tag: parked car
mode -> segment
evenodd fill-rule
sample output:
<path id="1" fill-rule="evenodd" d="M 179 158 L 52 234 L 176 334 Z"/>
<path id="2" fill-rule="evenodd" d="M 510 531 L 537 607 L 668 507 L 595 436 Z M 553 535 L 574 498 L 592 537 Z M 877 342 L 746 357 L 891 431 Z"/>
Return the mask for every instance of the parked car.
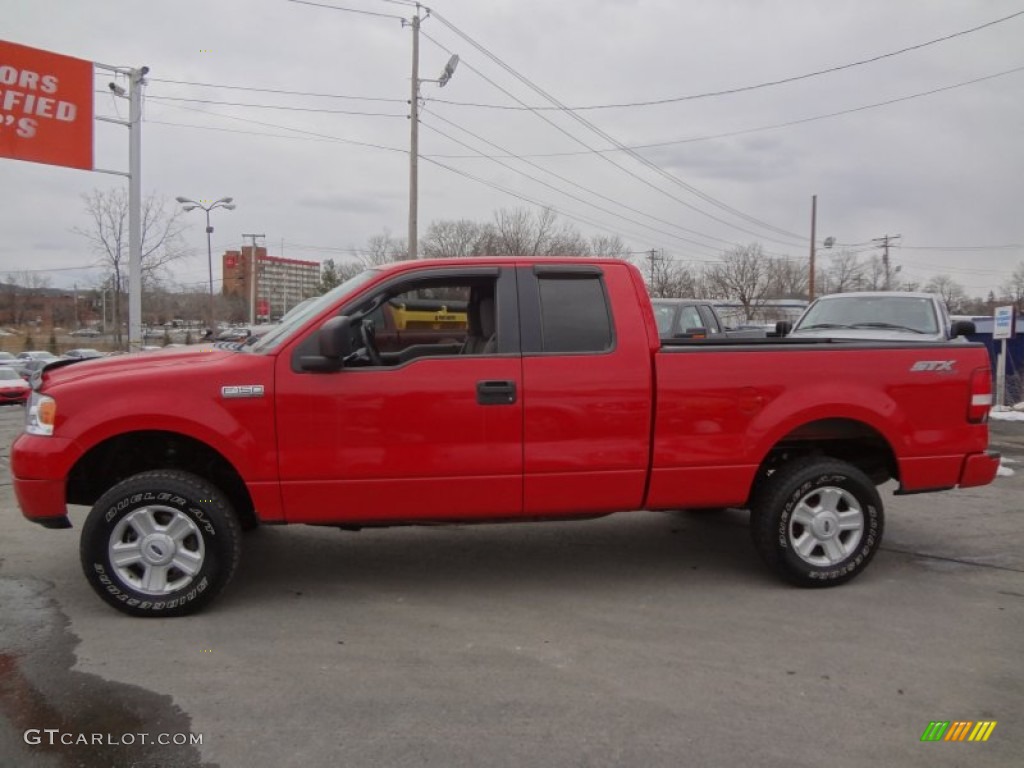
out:
<path id="1" fill-rule="evenodd" d="M 0 351 L 0 365 L 8 365 L 16 361 L 18 359 L 12 353 L 4 351 Z"/>
<path id="2" fill-rule="evenodd" d="M 46 358 L 26 359 L 18 360 L 9 367 L 15 371 L 20 377 L 26 381 L 30 381 L 34 373 L 40 370 L 50 363 L 61 358 L 54 357 L 52 358 Z"/>
<path id="3" fill-rule="evenodd" d="M 87 337 L 94 338 L 102 335 L 98 329 L 92 328 L 80 328 L 68 334 L 73 337 Z"/>
<path id="4" fill-rule="evenodd" d="M 23 360 L 52 360 L 57 359 L 58 356 L 48 351 L 34 350 L 36 351 L 25 351 L 18 354 L 16 359 Z"/>
<path id="5" fill-rule="evenodd" d="M 969 321 L 951 321 L 944 299 L 936 294 L 916 292 L 886 291 L 882 292 L 859 292 L 830 294 L 816 299 L 789 330 L 784 322 L 778 325 L 778 332 L 791 338 L 821 338 L 934 342 L 952 340 L 975 332 L 975 325 Z"/>
<path id="6" fill-rule="evenodd" d="M 707 300 L 691 299 L 658 298 L 651 301 L 653 307 L 660 337 L 664 339 L 677 338 L 762 338 L 767 335 L 767 329 L 751 326 L 736 328 L 726 327 L 712 302 Z"/>
<path id="7" fill-rule="evenodd" d="M 86 359 L 102 357 L 105 355 L 98 350 L 90 348 L 74 348 L 64 353 L 65 358 Z"/>
<path id="8" fill-rule="evenodd" d="M 0 403 L 25 403 L 31 390 L 30 385 L 12 368 L 8 366 L 0 366 Z"/>
<path id="9" fill-rule="evenodd" d="M 253 345 L 229 350 L 206 346 L 88 362 L 63 361 L 44 371 L 30 397 L 24 430 L 10 450 L 15 495 L 26 518 L 51 528 L 68 528 L 79 504 L 93 507 L 85 519 L 78 553 L 86 579 L 102 600 L 130 615 L 168 616 L 194 612 L 221 592 L 236 569 L 243 544 L 240 529 L 264 522 L 359 527 L 595 517 L 621 511 L 748 507 L 754 546 L 768 565 L 788 581 L 808 588 L 838 585 L 863 572 L 883 543 L 885 511 L 876 486 L 893 480 L 905 494 L 984 485 L 994 480 L 1001 458 L 987 449 L 992 387 L 988 354 L 982 344 L 837 344 L 817 339 L 657 339 L 641 272 L 621 259 L 479 258 L 398 262 L 363 272 L 325 294 Z M 373 314 L 387 305 L 404 334 L 401 348 L 385 351 L 378 344 Z M 465 310 L 426 305 L 466 294 Z"/>

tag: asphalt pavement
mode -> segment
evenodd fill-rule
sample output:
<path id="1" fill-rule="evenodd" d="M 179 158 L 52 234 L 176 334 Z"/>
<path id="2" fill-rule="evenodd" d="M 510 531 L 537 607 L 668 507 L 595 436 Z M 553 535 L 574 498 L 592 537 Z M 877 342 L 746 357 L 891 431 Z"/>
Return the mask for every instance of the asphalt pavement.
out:
<path id="1" fill-rule="evenodd" d="M 0 419 L 0 766 L 439 766 L 828 766 L 1020 766 L 1024 743 L 1024 423 L 994 423 L 993 443 L 1016 471 L 983 488 L 899 498 L 888 492 L 885 546 L 864 574 L 841 588 L 806 591 L 781 584 L 759 563 L 749 539 L 745 513 L 628 513 L 582 522 L 393 529 L 352 533 L 309 527 L 263 528 L 246 535 L 242 564 L 233 583 L 205 613 L 180 619 L 133 619 L 113 611 L 92 593 L 81 574 L 77 549 L 84 509 L 75 509 L 73 530 L 50 531 L 23 521 L 10 491 L 7 449 L 21 424 L 21 408 L 5 407 Z M 931 721 L 996 721 L 988 742 L 921 742 Z"/>

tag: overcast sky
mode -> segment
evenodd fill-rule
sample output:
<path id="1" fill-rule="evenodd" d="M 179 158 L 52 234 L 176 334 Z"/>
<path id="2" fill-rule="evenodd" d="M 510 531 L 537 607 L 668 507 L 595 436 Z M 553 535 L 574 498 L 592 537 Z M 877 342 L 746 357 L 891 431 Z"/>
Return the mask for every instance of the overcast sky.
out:
<path id="1" fill-rule="evenodd" d="M 741 88 L 847 65 L 940 38 L 1024 11 L 1022 0 L 439 0 L 422 24 L 420 77 L 436 78 L 453 51 L 462 61 L 445 89 L 424 82 L 420 150 L 420 234 L 435 219 L 489 220 L 499 208 L 548 204 L 585 234 L 619 234 L 632 250 L 663 249 L 668 257 L 699 263 L 719 258 L 723 249 L 755 241 L 774 254 L 807 259 L 811 195 L 818 195 L 818 232 L 870 254 L 871 239 L 901 233 L 892 261 L 913 281 L 944 271 L 977 296 L 999 287 L 1024 255 L 1024 71 L 1004 73 L 1024 65 L 1024 15 L 909 52 L 780 85 L 688 100 L 678 98 Z M 87 0 L 0 0 L 4 40 L 111 65 L 150 67 L 143 126 L 143 189 L 169 199 L 234 197 L 238 210 L 214 212 L 214 278 L 220 283 L 219 252 L 240 246 L 242 232 L 265 233 L 272 254 L 311 260 L 341 259 L 383 230 L 404 239 L 407 226 L 411 31 L 397 19 L 415 12 L 404 0 L 326 0 L 322 3 L 373 12 L 360 14 L 281 0 Z M 94 281 L 87 243 L 72 228 L 88 226 L 81 194 L 127 183 L 117 176 L 0 159 L 0 275 L 23 269 L 47 270 L 55 285 Z M 193 211 L 185 238 L 195 254 L 174 268 L 177 283 L 206 283 L 204 217 Z M 552 104 L 514 77 L 514 72 L 571 108 L 676 99 L 666 104 L 577 111 L 604 136 L 563 114 L 491 107 Z M 101 122 L 96 129 L 96 167 L 127 169 L 127 130 Z M 112 75 L 96 68 L 96 114 L 126 116 L 127 105 L 106 92 Z M 224 85 L 362 98 L 367 100 L 228 89 Z M 874 108 L 861 108 L 979 79 L 987 80 Z M 654 169 L 614 148 L 609 140 L 638 149 Z"/>

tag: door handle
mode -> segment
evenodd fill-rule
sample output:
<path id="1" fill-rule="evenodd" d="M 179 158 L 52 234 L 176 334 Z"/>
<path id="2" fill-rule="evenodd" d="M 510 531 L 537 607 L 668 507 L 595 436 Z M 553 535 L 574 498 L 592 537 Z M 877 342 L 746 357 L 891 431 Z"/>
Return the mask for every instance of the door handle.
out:
<path id="1" fill-rule="evenodd" d="M 477 382 L 476 388 L 477 392 L 477 402 L 481 405 L 508 405 L 516 403 L 516 382 L 509 380 L 483 380 Z"/>

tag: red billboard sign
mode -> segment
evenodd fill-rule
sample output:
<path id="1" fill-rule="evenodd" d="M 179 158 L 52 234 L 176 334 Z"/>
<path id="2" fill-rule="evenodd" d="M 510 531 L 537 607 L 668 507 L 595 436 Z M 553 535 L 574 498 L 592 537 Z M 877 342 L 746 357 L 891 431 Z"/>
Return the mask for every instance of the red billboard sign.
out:
<path id="1" fill-rule="evenodd" d="M 93 164 L 93 66 L 91 62 L 0 40 L 0 157 L 92 170 Z"/>

